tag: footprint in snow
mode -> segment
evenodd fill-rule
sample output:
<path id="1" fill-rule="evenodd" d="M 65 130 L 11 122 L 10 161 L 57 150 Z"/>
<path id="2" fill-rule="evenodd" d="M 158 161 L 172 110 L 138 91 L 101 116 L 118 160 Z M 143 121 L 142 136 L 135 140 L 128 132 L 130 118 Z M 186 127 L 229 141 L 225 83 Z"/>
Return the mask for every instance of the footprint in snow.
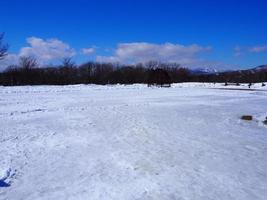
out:
<path id="1" fill-rule="evenodd" d="M 9 181 L 7 181 L 9 177 L 10 179 L 10 177 L 14 175 L 11 175 L 11 169 L 9 168 L 8 170 L 4 170 L 0 169 L 0 187 L 9 187 L 10 185 Z"/>
<path id="2" fill-rule="evenodd" d="M 11 185 L 1 180 L 0 181 L 0 187 L 9 187 Z"/>

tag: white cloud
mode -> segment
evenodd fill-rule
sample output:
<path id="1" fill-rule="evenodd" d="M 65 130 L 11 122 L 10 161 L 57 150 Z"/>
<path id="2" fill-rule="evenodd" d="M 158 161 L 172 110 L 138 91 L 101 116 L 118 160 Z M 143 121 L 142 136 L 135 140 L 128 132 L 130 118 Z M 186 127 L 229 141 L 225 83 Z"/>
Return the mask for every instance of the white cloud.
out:
<path id="1" fill-rule="evenodd" d="M 249 52 L 255 53 L 259 53 L 262 52 L 267 51 L 267 45 L 262 45 L 264 46 L 256 46 L 249 48 Z"/>
<path id="2" fill-rule="evenodd" d="M 199 62 L 203 62 L 198 58 L 198 54 L 212 50 L 211 47 L 203 47 L 195 44 L 187 46 L 182 45 L 178 44 L 167 43 L 163 44 L 157 44 L 142 42 L 138 43 L 122 43 L 118 45 L 114 53 L 114 55 L 110 56 L 97 56 L 97 61 L 102 62 L 110 62 L 133 63 L 145 62 L 153 60 L 164 62 L 176 62 L 185 66 L 189 66 L 197 64 Z"/>
<path id="3" fill-rule="evenodd" d="M 50 63 L 61 60 L 66 57 L 72 57 L 76 55 L 76 53 L 74 49 L 70 47 L 67 43 L 62 42 L 61 40 L 55 39 L 47 39 L 47 40 L 35 37 L 28 37 L 27 40 L 28 46 L 21 48 L 18 54 L 10 54 L 4 59 L 0 61 L 0 70 L 4 70 L 7 66 L 17 64 L 20 56 L 32 56 L 36 58 L 37 60 L 41 65 Z"/>
<path id="4" fill-rule="evenodd" d="M 45 40 L 40 38 L 34 37 L 29 37 L 31 38 L 27 38 L 27 42 L 30 46 L 21 48 L 19 55 L 20 56 L 33 56 L 42 64 L 43 64 L 55 61 L 62 59 L 66 57 L 71 57 L 75 55 L 76 53 L 74 49 L 73 49 L 67 44 L 57 39 L 49 39 Z"/>
<path id="5" fill-rule="evenodd" d="M 0 60 L 0 72 L 6 69 L 8 66 L 17 64 L 18 62 L 19 56 L 15 54 L 9 54 L 2 60 Z"/>
<path id="6" fill-rule="evenodd" d="M 151 60 L 155 61 L 166 62 L 175 62 L 180 64 L 186 67 L 211 67 L 222 68 L 223 64 L 215 61 L 211 61 L 206 59 L 201 59 L 201 54 L 210 51 L 212 48 L 208 46 L 206 47 L 195 44 L 191 45 L 185 45 L 169 43 L 160 44 L 141 42 L 137 42 L 135 43 L 124 43 L 118 44 L 114 51 L 109 52 L 109 56 L 96 55 L 96 61 L 101 62 L 119 62 L 125 64 L 130 63 L 144 63 Z M 4 60 L 0 61 L 0 69 L 4 70 L 3 69 L 8 66 L 12 64 L 16 64 L 18 60 L 19 56 L 34 56 L 38 61 L 41 67 L 43 65 L 60 61 L 62 58 L 75 56 L 76 54 L 75 50 L 65 43 L 60 40 L 56 39 L 43 39 L 35 37 L 31 37 L 27 39 L 28 46 L 21 48 L 18 54 L 11 54 L 7 56 Z M 81 54 L 86 55 L 90 55 L 95 53 L 97 47 L 93 46 L 89 48 L 85 48 L 81 49 Z"/>
<path id="7" fill-rule="evenodd" d="M 242 51 L 241 47 L 237 46 L 234 48 L 234 56 L 238 57 L 242 55 Z"/>
<path id="8" fill-rule="evenodd" d="M 82 54 L 86 55 L 90 55 L 94 53 L 95 52 L 95 48 L 93 47 L 89 47 L 91 48 L 83 48 L 82 50 Z"/>

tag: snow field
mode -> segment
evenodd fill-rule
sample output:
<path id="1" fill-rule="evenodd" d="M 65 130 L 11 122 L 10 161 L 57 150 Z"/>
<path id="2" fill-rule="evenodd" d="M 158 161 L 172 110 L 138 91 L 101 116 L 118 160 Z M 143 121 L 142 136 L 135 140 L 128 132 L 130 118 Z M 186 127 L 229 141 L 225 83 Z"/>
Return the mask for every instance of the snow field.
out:
<path id="1" fill-rule="evenodd" d="M 50 86 L 0 87 L 0 200 L 59 199 L 112 199 L 116 200 L 155 199 L 207 200 L 266 199 L 267 193 L 267 127 L 261 123 L 267 115 L 267 92 L 259 84 L 253 86 L 256 91 L 219 90 L 211 88 L 225 88 L 220 84 L 185 83 L 175 85 L 171 88 L 148 88 L 144 85 L 116 86 L 77 85 L 73 86 Z M 252 114 L 255 119 L 249 123 L 239 119 L 242 114 Z"/>

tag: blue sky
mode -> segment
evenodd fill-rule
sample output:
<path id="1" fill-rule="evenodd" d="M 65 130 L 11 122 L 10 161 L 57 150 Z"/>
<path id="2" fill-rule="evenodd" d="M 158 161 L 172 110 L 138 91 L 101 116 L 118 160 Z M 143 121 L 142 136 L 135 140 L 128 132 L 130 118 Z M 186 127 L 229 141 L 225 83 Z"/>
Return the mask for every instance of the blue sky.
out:
<path id="1" fill-rule="evenodd" d="M 0 23 L 0 31 L 6 32 L 5 39 L 10 45 L 10 56 L 5 60 L 5 64 L 12 62 L 22 55 L 32 55 L 38 58 L 41 63 L 53 63 L 65 57 L 71 56 L 79 63 L 89 60 L 129 63 L 134 62 L 144 62 L 150 59 L 162 61 L 178 62 L 189 67 L 236 68 L 246 68 L 267 63 L 267 1 L 262 0 L 244 1 L 235 0 L 203 1 L 194 1 L 190 0 L 176 1 L 167 0 L 157 1 L 126 0 L 122 1 L 115 0 L 111 1 L 100 0 L 96 1 L 74 0 L 65 1 L 53 0 L 10 0 L 1 2 Z"/>

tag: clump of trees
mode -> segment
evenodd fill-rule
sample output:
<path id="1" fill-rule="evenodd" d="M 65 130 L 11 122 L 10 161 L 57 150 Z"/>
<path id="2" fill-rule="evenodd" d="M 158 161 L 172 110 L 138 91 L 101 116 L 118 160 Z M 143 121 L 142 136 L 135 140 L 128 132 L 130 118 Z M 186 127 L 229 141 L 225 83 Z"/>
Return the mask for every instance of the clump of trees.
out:
<path id="1" fill-rule="evenodd" d="M 164 70 L 165 69 L 155 68 L 157 69 L 153 69 L 149 70 L 148 77 L 148 86 L 157 85 L 157 86 L 166 87 L 170 87 L 171 85 L 171 79 L 169 74 L 168 71 Z"/>

